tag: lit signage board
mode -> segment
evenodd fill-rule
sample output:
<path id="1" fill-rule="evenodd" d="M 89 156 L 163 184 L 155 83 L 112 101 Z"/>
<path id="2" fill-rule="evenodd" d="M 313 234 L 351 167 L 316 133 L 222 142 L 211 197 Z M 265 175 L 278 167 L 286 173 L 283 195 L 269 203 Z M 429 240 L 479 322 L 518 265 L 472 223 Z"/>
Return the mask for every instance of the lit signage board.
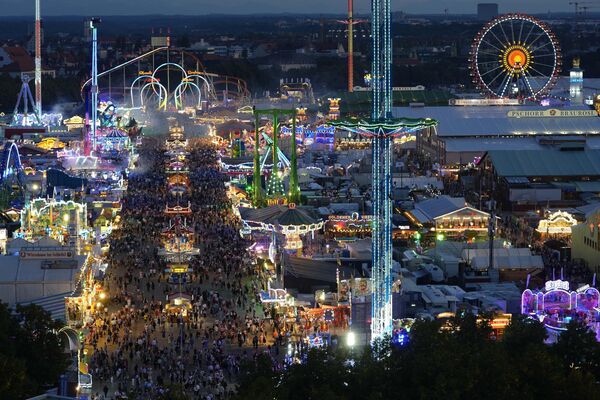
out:
<path id="1" fill-rule="evenodd" d="M 19 254 L 22 259 L 46 259 L 44 260 L 53 259 L 60 259 L 71 258 L 74 256 L 74 252 L 70 250 L 21 250 Z"/>
<path id="2" fill-rule="evenodd" d="M 569 289 L 569 283 L 568 281 L 558 280 L 554 280 L 552 281 L 547 281 L 545 284 L 545 289 L 548 293 L 548 291 L 556 290 L 560 289 L 568 291 Z"/>
<path id="3" fill-rule="evenodd" d="M 525 118 L 564 117 L 591 117 L 598 116 L 598 112 L 594 110 L 569 110 L 550 109 L 546 110 L 530 110 L 524 111 L 517 110 L 509 111 L 506 115 L 510 118 Z"/>

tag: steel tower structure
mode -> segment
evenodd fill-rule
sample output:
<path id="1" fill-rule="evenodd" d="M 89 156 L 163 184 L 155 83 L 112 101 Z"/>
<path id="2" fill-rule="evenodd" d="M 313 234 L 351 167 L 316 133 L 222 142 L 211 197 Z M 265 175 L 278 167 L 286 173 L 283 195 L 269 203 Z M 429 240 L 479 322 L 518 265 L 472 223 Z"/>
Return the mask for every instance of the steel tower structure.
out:
<path id="1" fill-rule="evenodd" d="M 30 78 L 26 73 L 21 76 L 22 83 L 20 91 L 18 95 L 16 104 L 13 112 L 13 116 L 11 125 L 21 125 L 25 126 L 36 125 L 42 125 L 42 121 L 29 86 Z M 32 107 L 32 111 L 34 115 L 35 121 L 31 121 L 29 117 L 29 103 Z M 23 104 L 23 112 L 22 119 L 19 121 L 19 114 L 18 114 L 21 103 Z"/>
<path id="2" fill-rule="evenodd" d="M 101 22 L 98 18 L 92 18 L 90 21 L 90 29 L 92 33 L 92 72 L 91 95 L 91 105 L 90 105 L 92 113 L 91 136 L 91 150 L 95 152 L 96 146 L 97 120 L 98 96 L 98 80 L 97 82 L 98 74 L 97 47 L 97 24 Z"/>
<path id="3" fill-rule="evenodd" d="M 362 20 L 358 20 L 354 18 L 354 0 L 348 0 L 348 16 L 346 20 L 337 20 L 341 23 L 347 25 L 347 62 L 348 84 L 348 92 L 354 92 L 354 25 L 365 22 L 367 21 Z"/>
<path id="4" fill-rule="evenodd" d="M 36 102 L 35 106 L 38 114 L 41 118 L 42 112 L 42 93 L 41 50 L 41 25 L 40 4 L 40 0 L 36 0 L 35 3 L 35 98 Z"/>
<path id="5" fill-rule="evenodd" d="M 367 119 L 352 118 L 330 123 L 335 126 L 372 138 L 372 193 L 373 215 L 372 238 L 372 268 L 371 273 L 372 291 L 371 342 L 392 333 L 392 202 L 392 150 L 394 137 L 436 125 L 437 121 L 429 119 L 392 118 L 392 89 L 391 76 L 392 54 L 391 31 L 391 0 L 371 0 L 372 20 L 372 101 L 371 118 Z"/>
<path id="6" fill-rule="evenodd" d="M 263 206 L 265 202 L 265 193 L 261 184 L 261 171 L 259 150 L 260 140 L 260 116 L 272 117 L 273 128 L 272 149 L 273 165 L 270 178 L 267 184 L 267 203 L 277 203 L 285 198 L 286 193 L 283 188 L 283 183 L 279 173 L 279 157 L 280 151 L 278 145 L 278 140 L 280 133 L 280 117 L 287 118 L 291 118 L 292 122 L 291 152 L 289 188 L 286 201 L 289 203 L 299 204 L 301 200 L 301 196 L 298 179 L 297 160 L 296 124 L 297 116 L 297 111 L 295 108 L 291 109 L 265 109 L 261 110 L 254 108 L 253 111 L 255 118 L 255 136 L 254 159 L 253 188 L 252 198 L 254 207 L 259 207 Z"/>
<path id="7" fill-rule="evenodd" d="M 353 92 L 354 84 L 353 80 L 354 76 L 353 56 L 354 28 L 353 4 L 353 0 L 348 0 L 348 47 L 347 51 L 348 75 L 348 92 Z"/>
<path id="8" fill-rule="evenodd" d="M 371 339 L 373 340 L 392 333 L 392 299 L 391 294 L 392 280 L 391 276 L 392 258 L 392 228 L 391 224 L 392 214 L 391 187 L 392 178 L 391 173 L 391 145 L 393 140 L 391 136 L 385 134 L 385 130 L 378 130 L 372 138 L 372 195 L 374 222 L 372 241 L 372 285 L 373 289 L 372 306 Z M 373 85 L 371 118 L 375 121 L 383 121 L 392 117 L 391 61 L 392 57 L 391 34 L 390 22 L 391 18 L 391 0 L 372 0 L 372 69 Z"/>

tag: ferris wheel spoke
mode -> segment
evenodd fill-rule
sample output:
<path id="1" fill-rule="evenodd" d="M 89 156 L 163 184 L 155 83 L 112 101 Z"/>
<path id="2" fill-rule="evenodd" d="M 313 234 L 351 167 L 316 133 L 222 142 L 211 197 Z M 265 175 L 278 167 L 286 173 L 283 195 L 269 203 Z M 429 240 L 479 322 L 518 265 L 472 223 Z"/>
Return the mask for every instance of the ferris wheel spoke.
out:
<path id="1" fill-rule="evenodd" d="M 492 35 L 500 44 L 504 49 L 506 47 L 506 43 L 502 42 L 498 37 L 493 31 L 494 30 L 491 30 L 489 31 Z M 498 49 L 501 51 L 504 51 L 502 50 Z"/>
<path id="2" fill-rule="evenodd" d="M 482 40 L 482 43 L 484 43 L 490 46 L 499 51 L 503 51 L 503 50 L 484 40 Z M 480 53 L 487 54 L 488 54 L 496 56 L 498 54 L 496 53 L 492 53 L 482 52 Z"/>
<path id="3" fill-rule="evenodd" d="M 493 82 L 499 77 L 503 74 L 504 74 L 504 70 L 503 70 L 499 73 L 488 83 L 487 84 L 488 87 L 491 87 Z"/>
<path id="4" fill-rule="evenodd" d="M 532 25 L 528 33 L 523 42 L 523 43 L 527 43 L 528 40 L 533 30 L 536 26 L 537 25 L 533 24 Z M 523 21 L 525 21 L 524 19 Z"/>
<path id="5" fill-rule="evenodd" d="M 535 65 L 543 66 L 548 67 L 554 69 L 555 67 L 555 65 L 553 65 L 542 63 L 536 62 Z"/>
<path id="6" fill-rule="evenodd" d="M 551 41 L 544 43 L 544 44 L 537 47 L 529 51 L 532 53 L 532 54 L 541 49 L 547 46 L 552 44 L 552 42 Z"/>
<path id="7" fill-rule="evenodd" d="M 504 37 L 506 41 L 506 43 L 510 43 L 510 42 L 507 35 L 506 34 L 506 33 L 503 26 L 502 25 L 502 21 L 499 25 Z"/>
<path id="8" fill-rule="evenodd" d="M 539 76 L 545 78 L 545 79 L 549 79 L 549 75 L 541 72 L 535 68 L 531 66 L 529 68 L 535 72 L 539 74 Z"/>
<path id="9" fill-rule="evenodd" d="M 556 57 L 556 53 L 544 53 L 542 54 L 536 54 L 535 57 L 537 59 L 545 57 L 550 57 L 554 58 Z"/>
<path id="10" fill-rule="evenodd" d="M 493 69 L 487 71 L 481 74 L 481 78 L 482 77 L 491 73 L 503 67 L 504 66 L 500 65 Z"/>
<path id="11" fill-rule="evenodd" d="M 516 42 L 515 41 L 514 28 L 513 24 L 513 20 L 511 20 L 510 27 L 511 27 L 511 31 L 512 43 Z"/>
<path id="12" fill-rule="evenodd" d="M 540 39 L 543 37 L 547 37 L 543 31 L 542 33 L 537 36 L 531 43 L 527 45 L 528 48 L 532 48 L 534 43 L 535 43 Z"/>
<path id="13" fill-rule="evenodd" d="M 519 32 L 518 41 L 520 45 L 521 41 L 523 30 L 525 20 L 522 19 L 521 22 L 521 24 Z"/>
<path id="14" fill-rule="evenodd" d="M 488 61 L 484 61 L 478 62 L 478 65 L 482 66 L 491 64 L 493 65 L 497 65 L 500 63 L 496 60 L 492 60 Z"/>

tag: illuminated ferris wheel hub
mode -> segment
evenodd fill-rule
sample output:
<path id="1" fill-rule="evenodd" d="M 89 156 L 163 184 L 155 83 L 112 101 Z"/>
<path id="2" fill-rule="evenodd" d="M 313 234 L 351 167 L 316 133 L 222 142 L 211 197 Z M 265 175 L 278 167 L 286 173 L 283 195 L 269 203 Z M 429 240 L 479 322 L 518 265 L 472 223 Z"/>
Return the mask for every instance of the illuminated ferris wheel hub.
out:
<path id="1" fill-rule="evenodd" d="M 505 71 L 513 73 L 525 73 L 530 64 L 532 60 L 531 54 L 524 46 L 515 44 L 506 49 L 503 53 L 501 57 L 501 62 L 505 70 Z"/>
<path id="2" fill-rule="evenodd" d="M 557 81 L 562 65 L 562 58 L 559 44 L 554 34 L 545 23 L 533 17 L 521 14 L 508 14 L 499 17 L 487 23 L 477 35 L 471 49 L 470 68 L 474 83 L 486 96 L 498 98 L 518 98 L 536 100 L 548 94 Z"/>

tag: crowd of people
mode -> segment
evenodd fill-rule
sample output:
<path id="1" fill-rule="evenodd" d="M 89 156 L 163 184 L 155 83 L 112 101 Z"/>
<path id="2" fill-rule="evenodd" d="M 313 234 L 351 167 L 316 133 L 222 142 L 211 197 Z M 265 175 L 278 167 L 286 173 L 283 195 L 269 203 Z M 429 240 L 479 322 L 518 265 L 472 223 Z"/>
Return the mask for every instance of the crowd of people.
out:
<path id="1" fill-rule="evenodd" d="M 89 356 L 90 371 L 94 379 L 93 399 L 141 398 L 148 399 L 169 398 L 178 390 L 195 399 L 222 399 L 235 390 L 235 383 L 241 360 L 263 351 L 273 351 L 271 347 L 278 338 L 273 336 L 274 326 L 265 319 L 258 294 L 264 283 L 251 254 L 246 249 L 251 245 L 239 236 L 240 222 L 234 214 L 225 189 L 225 178 L 218 168 L 216 148 L 208 141 L 196 140 L 188 144 L 186 162 L 190 171 L 191 184 L 186 193 L 171 194 L 166 186 L 166 169 L 169 159 L 164 147 L 165 141 L 145 138 L 139 150 L 138 166 L 128 178 L 127 192 L 122 201 L 121 225 L 111 233 L 107 269 L 103 284 L 108 296 L 106 307 L 98 309 L 87 324 L 86 346 Z M 185 224 L 194 231 L 194 245 L 199 248 L 199 255 L 187 258 L 190 270 L 174 281 L 165 258 L 160 256 L 163 241 L 162 232 L 177 216 L 165 214 L 165 208 L 189 203 L 193 213 L 185 218 Z M 173 293 L 183 294 L 189 301 L 188 309 L 167 306 Z"/>

